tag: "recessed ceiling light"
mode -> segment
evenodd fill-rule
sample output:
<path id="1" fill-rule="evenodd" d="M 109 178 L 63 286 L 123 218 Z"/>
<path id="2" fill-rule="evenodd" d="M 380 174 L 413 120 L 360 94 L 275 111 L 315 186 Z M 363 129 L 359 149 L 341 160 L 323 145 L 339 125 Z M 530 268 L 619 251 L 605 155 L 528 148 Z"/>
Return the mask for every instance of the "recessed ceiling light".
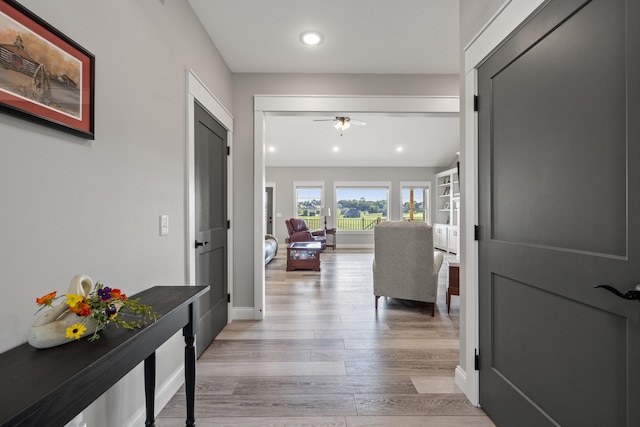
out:
<path id="1" fill-rule="evenodd" d="M 275 152 L 275 147 L 273 146 L 269 146 L 268 149 L 268 151 L 272 153 Z"/>
<path id="2" fill-rule="evenodd" d="M 319 32 L 315 31 L 307 31 L 303 33 L 302 33 L 300 37 L 302 42 L 307 45 L 313 46 L 319 44 L 322 40 L 322 36 Z"/>
<path id="3" fill-rule="evenodd" d="M 403 147 L 400 146 L 396 148 L 397 153 L 398 152 L 402 152 L 403 151 Z"/>
<path id="4" fill-rule="evenodd" d="M 341 149 L 337 146 L 334 146 L 332 150 L 334 152 L 339 152 L 340 150 Z"/>

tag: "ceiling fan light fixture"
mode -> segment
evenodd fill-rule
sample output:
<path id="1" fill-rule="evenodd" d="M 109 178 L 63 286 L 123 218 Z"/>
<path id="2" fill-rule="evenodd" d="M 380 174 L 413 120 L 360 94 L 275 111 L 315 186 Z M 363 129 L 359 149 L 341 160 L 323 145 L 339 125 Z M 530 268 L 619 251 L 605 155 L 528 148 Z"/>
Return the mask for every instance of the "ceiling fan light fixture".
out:
<path id="1" fill-rule="evenodd" d="M 301 34 L 300 38 L 302 42 L 306 45 L 312 46 L 317 45 L 322 42 L 323 36 L 322 38 L 322 34 L 316 31 L 306 31 Z"/>
<path id="2" fill-rule="evenodd" d="M 336 129 L 341 130 L 345 130 L 349 128 L 350 126 L 350 122 L 345 118 L 337 118 L 336 122 L 334 126 Z"/>

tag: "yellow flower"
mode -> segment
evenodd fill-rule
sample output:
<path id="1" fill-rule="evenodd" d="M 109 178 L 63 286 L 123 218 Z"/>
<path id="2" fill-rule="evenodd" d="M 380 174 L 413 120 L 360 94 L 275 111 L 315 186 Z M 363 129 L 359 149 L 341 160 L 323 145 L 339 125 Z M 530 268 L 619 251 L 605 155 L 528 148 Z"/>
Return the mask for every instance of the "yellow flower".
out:
<path id="1" fill-rule="evenodd" d="M 81 323 L 77 323 L 66 329 L 66 336 L 67 338 L 71 338 L 80 339 L 80 338 L 84 333 L 86 331 L 86 327 Z"/>
<path id="2" fill-rule="evenodd" d="M 80 295 L 76 294 L 66 294 L 67 299 L 66 302 L 71 308 L 74 308 L 78 303 L 82 303 L 84 301 L 84 297 Z"/>

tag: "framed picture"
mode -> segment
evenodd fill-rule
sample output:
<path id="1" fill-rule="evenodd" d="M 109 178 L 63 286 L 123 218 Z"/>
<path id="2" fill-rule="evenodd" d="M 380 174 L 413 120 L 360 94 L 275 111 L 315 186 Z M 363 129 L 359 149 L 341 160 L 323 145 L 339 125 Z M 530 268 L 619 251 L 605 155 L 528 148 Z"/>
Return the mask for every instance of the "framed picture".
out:
<path id="1" fill-rule="evenodd" d="M 94 139 L 94 85 L 95 59 L 92 54 L 14 0 L 0 0 L 0 111 L 37 123 L 88 139 Z"/>

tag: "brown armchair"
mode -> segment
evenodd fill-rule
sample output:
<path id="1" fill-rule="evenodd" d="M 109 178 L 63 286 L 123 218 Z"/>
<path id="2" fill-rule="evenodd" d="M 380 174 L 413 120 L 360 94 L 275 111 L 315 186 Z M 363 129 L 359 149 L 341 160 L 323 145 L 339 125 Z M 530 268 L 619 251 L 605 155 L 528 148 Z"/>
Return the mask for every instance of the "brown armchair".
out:
<path id="1" fill-rule="evenodd" d="M 322 229 L 318 230 L 309 230 L 305 220 L 294 218 L 289 218 L 291 219 L 285 220 L 290 242 L 321 242 L 323 251 L 326 247 L 326 230 Z"/>

